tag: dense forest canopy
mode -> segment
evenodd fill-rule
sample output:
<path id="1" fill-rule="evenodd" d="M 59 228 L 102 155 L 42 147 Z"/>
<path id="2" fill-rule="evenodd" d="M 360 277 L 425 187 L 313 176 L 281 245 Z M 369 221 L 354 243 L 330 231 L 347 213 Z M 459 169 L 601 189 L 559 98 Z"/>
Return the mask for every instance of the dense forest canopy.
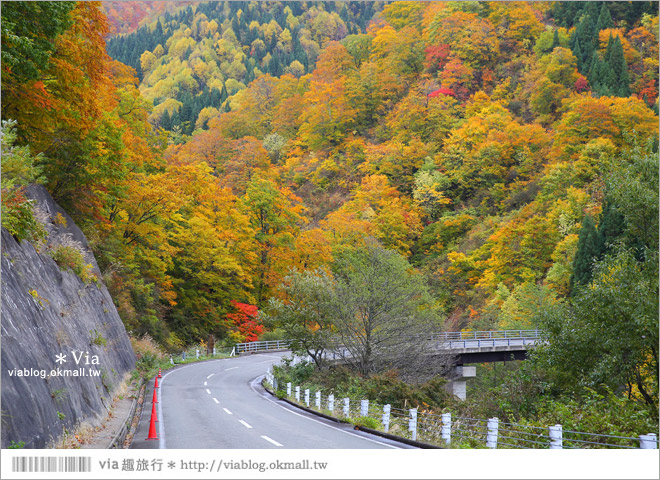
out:
<path id="1" fill-rule="evenodd" d="M 611 350 L 594 365 L 579 358 L 594 358 L 593 350 L 573 359 L 579 384 L 624 386 L 629 396 L 657 403 L 657 261 L 658 4 L 654 2 L 185 2 L 166 7 L 158 2 L 9 2 L 2 7 L 3 223 L 17 238 L 39 240 L 38 226 L 20 186 L 40 179 L 86 231 L 125 325 L 135 335 L 149 334 L 170 349 L 214 335 L 221 339 L 253 339 L 262 329 L 249 307 L 265 308 L 271 299 L 286 301 L 285 278 L 293 272 L 331 271 L 337 261 L 374 243 L 397 255 L 426 287 L 434 310 L 441 313 L 446 330 L 545 328 L 556 333 L 563 346 L 580 344 L 595 348 L 594 335 L 629 333 L 645 339 L 629 349 Z M 614 289 L 618 281 L 630 286 L 630 302 L 619 303 Z M 607 312 L 616 303 L 620 316 L 592 318 L 594 309 Z M 576 338 L 565 325 L 567 317 L 584 327 Z M 547 362 L 560 361 L 562 351 L 552 350 Z"/>

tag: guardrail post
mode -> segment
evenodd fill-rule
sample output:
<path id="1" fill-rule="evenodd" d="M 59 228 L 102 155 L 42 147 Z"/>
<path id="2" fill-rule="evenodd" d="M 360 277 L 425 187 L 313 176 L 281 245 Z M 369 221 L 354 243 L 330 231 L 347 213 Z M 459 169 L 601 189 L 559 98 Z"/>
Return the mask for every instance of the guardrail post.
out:
<path id="1" fill-rule="evenodd" d="M 309 389 L 305 389 L 305 393 L 304 391 L 305 397 L 305 403 L 307 407 L 309 407 L 310 401 L 310 391 Z"/>
<path id="2" fill-rule="evenodd" d="M 297 402 L 300 402 L 300 386 L 296 386 L 295 389 L 295 398 Z"/>
<path id="3" fill-rule="evenodd" d="M 654 433 L 650 433 L 648 434 L 639 436 L 640 442 L 640 449 L 658 449 L 658 444 L 657 435 Z"/>
<path id="4" fill-rule="evenodd" d="M 196 349 L 196 359 L 199 359 L 199 355 L 200 353 L 199 349 Z"/>
<path id="5" fill-rule="evenodd" d="M 417 409 L 415 408 L 413 409 L 409 409 L 410 414 L 409 425 L 409 429 L 412 433 L 412 440 L 415 441 L 417 437 Z"/>
<path id="6" fill-rule="evenodd" d="M 550 445 L 550 449 L 563 449 L 563 442 L 562 425 L 558 424 L 549 427 Z"/>
<path id="7" fill-rule="evenodd" d="M 343 408 L 343 413 L 344 417 L 349 418 L 350 418 L 350 400 L 349 398 L 345 398 L 343 399 L 344 403 Z"/>
<path id="8" fill-rule="evenodd" d="M 287 397 L 291 397 L 292 389 L 292 384 L 291 382 L 287 382 L 287 388 L 286 393 L 287 391 Z"/>
<path id="9" fill-rule="evenodd" d="M 499 421 L 497 417 L 493 417 L 495 418 L 488 419 L 487 430 L 488 431 L 486 444 L 487 448 L 497 448 L 498 434 L 498 427 Z"/>
<path id="10" fill-rule="evenodd" d="M 321 391 L 317 391 L 316 393 L 315 404 L 318 409 L 322 408 L 321 407 Z"/>
<path id="11" fill-rule="evenodd" d="M 365 399 L 361 400 L 361 405 L 360 414 L 362 417 L 366 417 L 368 416 L 369 406 L 369 400 L 363 400 Z"/>
<path id="12" fill-rule="evenodd" d="M 442 421 L 442 438 L 448 445 L 451 441 L 451 427 L 452 423 L 451 418 L 451 413 L 445 413 L 441 415 Z"/>
<path id="13" fill-rule="evenodd" d="M 186 361 L 185 360 L 186 356 L 186 352 L 184 351 L 182 354 L 182 360 Z"/>
<path id="14" fill-rule="evenodd" d="M 170 364 L 173 365 L 174 365 L 173 357 L 170 355 Z"/>
<path id="15" fill-rule="evenodd" d="M 330 394 L 328 397 L 328 409 L 330 412 L 334 412 L 334 405 L 335 399 L 333 394 Z"/>
<path id="16" fill-rule="evenodd" d="M 391 406 L 390 404 L 386 404 L 383 408 L 382 422 L 384 429 L 385 433 L 389 431 L 390 417 L 391 410 Z"/>
<path id="17" fill-rule="evenodd" d="M 216 354 L 216 349 L 217 348 L 213 347 L 212 354 L 212 356 L 215 356 Z"/>

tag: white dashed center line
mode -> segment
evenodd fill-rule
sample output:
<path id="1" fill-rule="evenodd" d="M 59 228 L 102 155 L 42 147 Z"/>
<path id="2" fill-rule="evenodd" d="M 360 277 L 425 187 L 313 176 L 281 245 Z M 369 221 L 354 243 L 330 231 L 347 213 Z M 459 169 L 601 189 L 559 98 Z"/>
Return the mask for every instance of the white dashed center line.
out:
<path id="1" fill-rule="evenodd" d="M 223 409 L 227 414 L 232 415 L 232 412 L 228 410 L 229 409 L 223 407 Z"/>
<path id="2" fill-rule="evenodd" d="M 246 422 L 242 420 L 239 420 L 239 422 L 245 426 L 245 427 L 249 429 L 254 428 L 251 426 Z"/>
<path id="3" fill-rule="evenodd" d="M 205 381 L 204 384 L 204 386 L 207 386 L 207 381 Z"/>
<path id="4" fill-rule="evenodd" d="M 220 402 L 216 399 L 218 398 L 213 397 L 213 399 L 215 402 L 215 403 L 219 404 Z"/>
<path id="5" fill-rule="evenodd" d="M 206 389 L 206 391 L 208 394 L 212 394 L 211 393 L 209 389 Z"/>
<path id="6" fill-rule="evenodd" d="M 283 445 L 275 441 L 267 436 L 263 435 L 260 437 L 267 441 L 276 446 L 280 447 L 284 446 Z"/>

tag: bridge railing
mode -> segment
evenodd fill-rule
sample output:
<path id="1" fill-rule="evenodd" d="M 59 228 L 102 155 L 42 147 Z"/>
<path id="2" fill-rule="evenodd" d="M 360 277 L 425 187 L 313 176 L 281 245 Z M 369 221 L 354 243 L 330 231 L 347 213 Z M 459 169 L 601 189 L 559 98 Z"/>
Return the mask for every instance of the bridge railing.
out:
<path id="1" fill-rule="evenodd" d="M 235 349 L 235 354 L 246 353 L 254 353 L 268 351 L 289 349 L 290 340 L 274 340 L 272 341 L 260 341 L 244 343 L 240 343 L 236 344 Z"/>
<path id="2" fill-rule="evenodd" d="M 544 338 L 544 333 L 537 329 L 535 330 L 519 330 L 485 331 L 441 332 L 431 334 L 430 339 L 435 341 L 442 342 L 445 347 L 450 348 L 460 348 L 502 345 L 530 345 L 536 343 L 537 340 Z M 290 344 L 290 340 L 274 340 L 272 341 L 260 341 L 236 344 L 235 349 L 235 354 L 248 353 L 255 353 L 268 351 L 288 349 Z M 476 341 L 476 343 L 467 343 Z"/>
<path id="3" fill-rule="evenodd" d="M 436 340 L 443 340 L 447 341 L 460 340 L 472 340 L 495 339 L 511 339 L 534 338 L 544 338 L 544 333 L 536 328 L 535 330 L 514 330 L 492 331 L 472 331 L 450 332 L 441 332 L 431 334 L 431 339 Z"/>

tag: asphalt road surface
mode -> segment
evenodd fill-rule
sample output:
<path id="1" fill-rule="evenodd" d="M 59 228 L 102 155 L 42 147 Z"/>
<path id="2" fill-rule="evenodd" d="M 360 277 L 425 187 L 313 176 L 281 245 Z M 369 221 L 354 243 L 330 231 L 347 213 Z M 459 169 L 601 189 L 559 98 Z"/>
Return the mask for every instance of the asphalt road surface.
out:
<path id="1" fill-rule="evenodd" d="M 284 354 L 279 352 L 245 356 L 188 364 L 166 372 L 159 381 L 156 428 L 158 432 L 158 440 L 147 440 L 152 407 L 153 385 L 147 390 L 142 418 L 130 448 L 249 449 L 283 448 L 288 449 L 346 449 L 413 448 L 407 445 L 355 430 L 350 425 L 333 422 L 314 415 L 292 406 L 272 396 L 262 388 L 260 381 L 270 364 L 277 363 Z"/>

